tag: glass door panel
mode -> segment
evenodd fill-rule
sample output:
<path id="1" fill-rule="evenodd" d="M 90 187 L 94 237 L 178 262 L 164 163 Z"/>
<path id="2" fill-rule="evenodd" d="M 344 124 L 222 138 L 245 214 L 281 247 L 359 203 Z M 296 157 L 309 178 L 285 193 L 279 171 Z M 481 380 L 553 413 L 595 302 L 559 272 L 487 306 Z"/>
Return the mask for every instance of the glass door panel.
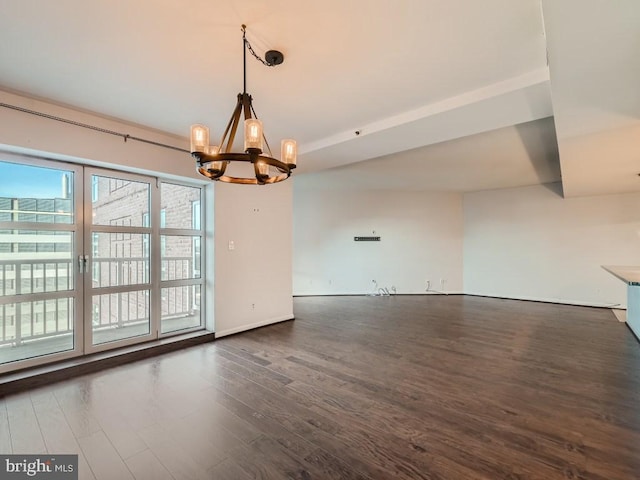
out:
<path id="1" fill-rule="evenodd" d="M 124 286 L 149 283 L 150 274 L 149 253 L 149 234 L 129 233 L 116 233 L 94 232 L 92 236 L 92 288 Z"/>
<path id="2" fill-rule="evenodd" d="M 161 241 L 161 279 L 162 281 L 200 278 L 200 250 L 201 238 L 198 236 L 170 236 L 162 235 L 160 239 Z"/>
<path id="3" fill-rule="evenodd" d="M 138 290 L 134 291 L 97 295 L 92 296 L 92 312 L 93 344 L 96 345 L 150 334 L 150 315 L 149 290 Z"/>
<path id="4" fill-rule="evenodd" d="M 81 226 L 81 210 L 77 207 L 82 175 L 80 167 L 66 166 L 61 168 L 53 163 L 3 154 L 0 158 L 0 372 L 41 363 L 45 355 L 51 360 L 65 358 L 81 352 L 81 344 L 78 340 L 82 333 L 78 328 L 78 306 L 82 303 L 77 274 L 79 267 L 77 259 L 81 251 L 82 236 L 77 234 Z"/>
<path id="5" fill-rule="evenodd" d="M 158 335 L 152 321 L 151 254 L 150 244 L 152 235 L 151 220 L 152 190 L 152 179 L 135 175 L 107 172 L 96 169 L 87 169 L 87 188 L 90 192 L 91 202 L 86 204 L 91 223 L 86 230 L 86 240 L 90 246 L 88 264 L 90 273 L 85 280 L 89 298 L 87 302 L 86 323 L 90 322 L 90 333 L 87 337 L 87 351 L 94 351 L 148 340 Z"/>
<path id="6" fill-rule="evenodd" d="M 201 309 L 200 305 L 201 289 L 201 285 L 185 285 L 176 287 L 164 288 L 161 289 L 161 298 L 162 302 L 161 309 L 161 333 L 167 333 L 201 326 Z"/>
<path id="7" fill-rule="evenodd" d="M 161 202 L 163 214 L 162 213 L 161 228 L 199 230 L 201 222 L 200 215 L 200 208 L 202 192 L 202 188 L 166 183 L 161 183 Z"/>
<path id="8" fill-rule="evenodd" d="M 145 227 L 145 214 L 148 215 L 150 206 L 150 179 L 146 181 L 139 181 L 114 177 L 127 174 L 121 173 L 113 173 L 112 176 L 91 175 L 91 221 L 92 225 L 131 227 Z"/>

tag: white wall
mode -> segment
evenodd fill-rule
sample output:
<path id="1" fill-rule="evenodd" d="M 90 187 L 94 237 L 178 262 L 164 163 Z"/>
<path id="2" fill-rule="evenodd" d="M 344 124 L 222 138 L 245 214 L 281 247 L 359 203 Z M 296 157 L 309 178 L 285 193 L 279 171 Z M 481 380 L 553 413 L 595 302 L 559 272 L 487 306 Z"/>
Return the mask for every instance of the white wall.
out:
<path id="1" fill-rule="evenodd" d="M 290 180 L 279 184 L 266 186 L 253 186 L 216 184 L 215 192 L 216 244 L 215 286 L 216 308 L 216 333 L 217 337 L 293 318 L 291 238 L 292 212 L 292 182 Z M 230 249 L 229 242 L 233 242 L 233 250 Z"/>
<path id="2" fill-rule="evenodd" d="M 470 294 L 603 306 L 619 304 L 626 307 L 626 285 L 602 269 L 601 265 L 640 265 L 640 193 L 572 198 L 563 198 L 558 194 L 559 184 L 470 193 L 464 195 L 464 292 Z"/>
<path id="3" fill-rule="evenodd" d="M 231 333 L 285 318 L 292 318 L 291 277 L 291 185 L 257 187 L 238 185 L 217 185 L 213 195 L 211 182 L 206 182 L 208 186 L 206 212 L 209 225 L 207 233 L 210 239 L 214 231 L 220 237 L 211 260 L 213 248 L 209 248 L 208 271 L 216 273 L 208 278 L 206 300 L 209 307 L 214 304 L 214 285 L 217 293 L 215 298 L 216 334 Z M 202 181 L 195 171 L 194 161 L 188 154 L 133 141 L 124 142 L 122 138 L 0 107 L 0 151 L 16 152 L 104 167 Z M 188 148 L 188 139 L 137 126 L 10 93 L 0 91 L 0 103 L 5 103 L 183 148 Z M 231 238 L 235 239 L 237 247 L 232 258 L 228 257 L 229 251 L 219 246 Z M 247 312 L 245 298 L 255 298 L 255 308 Z M 207 313 L 207 321 L 212 328 L 213 308 Z M 210 228 L 214 219 L 212 203 L 216 206 L 215 226 Z M 256 214 L 252 208 L 260 208 L 260 213 Z"/>
<path id="4" fill-rule="evenodd" d="M 309 178 L 299 183 L 297 178 L 294 182 L 293 257 L 293 281 L 294 295 L 368 294 L 374 291 L 373 279 L 377 280 L 379 287 L 396 287 L 398 293 L 408 294 L 425 293 L 427 279 L 431 281 L 432 288 L 440 289 L 440 278 L 445 279 L 444 289 L 449 292 L 461 292 L 462 285 L 462 195 L 451 193 L 403 192 L 393 191 L 330 191 L 309 189 Z M 381 242 L 354 242 L 354 236 L 381 236 Z"/>

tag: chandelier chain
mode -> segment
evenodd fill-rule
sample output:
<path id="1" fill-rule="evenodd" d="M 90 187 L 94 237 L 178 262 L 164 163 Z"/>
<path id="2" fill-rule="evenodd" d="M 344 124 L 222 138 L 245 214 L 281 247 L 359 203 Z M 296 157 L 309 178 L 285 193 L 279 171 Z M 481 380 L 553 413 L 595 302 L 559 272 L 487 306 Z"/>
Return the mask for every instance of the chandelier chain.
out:
<path id="1" fill-rule="evenodd" d="M 242 28 L 243 34 L 243 39 L 246 46 L 250 53 L 258 60 L 266 66 L 271 67 L 275 66 L 275 64 L 273 64 L 267 61 L 258 55 L 253 49 L 250 43 L 246 37 L 246 28 L 243 24 Z"/>

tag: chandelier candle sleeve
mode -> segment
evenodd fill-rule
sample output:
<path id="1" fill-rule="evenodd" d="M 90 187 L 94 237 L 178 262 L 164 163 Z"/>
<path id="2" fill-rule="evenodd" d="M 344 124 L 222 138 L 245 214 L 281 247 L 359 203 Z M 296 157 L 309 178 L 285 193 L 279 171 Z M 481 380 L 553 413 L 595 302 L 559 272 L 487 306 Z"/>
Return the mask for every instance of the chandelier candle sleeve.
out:
<path id="1" fill-rule="evenodd" d="M 289 165 L 295 165 L 297 158 L 297 145 L 295 140 L 290 139 L 286 139 L 281 141 L 281 161 Z"/>
<path id="2" fill-rule="evenodd" d="M 210 171 L 222 171 L 222 161 L 210 161 L 203 165 L 204 168 Z M 206 154 L 213 156 L 218 155 L 219 151 L 219 146 L 208 146 L 206 150 Z"/>
<path id="3" fill-rule="evenodd" d="M 253 150 L 257 150 L 262 154 L 263 148 L 263 130 L 262 123 L 259 119 L 251 118 L 245 120 L 245 131 L 244 150 L 247 152 Z"/>
<path id="4" fill-rule="evenodd" d="M 264 176 L 268 176 L 268 173 L 269 165 L 262 161 L 257 161 L 256 164 L 258 173 Z"/>
<path id="5" fill-rule="evenodd" d="M 207 126 L 196 124 L 191 126 L 191 152 L 199 152 L 206 153 L 209 146 L 209 129 Z"/>

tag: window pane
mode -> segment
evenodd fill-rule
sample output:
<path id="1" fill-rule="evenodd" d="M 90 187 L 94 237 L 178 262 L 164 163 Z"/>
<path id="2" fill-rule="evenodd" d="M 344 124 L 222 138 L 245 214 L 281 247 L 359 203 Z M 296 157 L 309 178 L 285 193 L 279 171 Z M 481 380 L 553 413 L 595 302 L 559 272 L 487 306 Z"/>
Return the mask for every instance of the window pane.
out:
<path id="1" fill-rule="evenodd" d="M 104 225 L 134 227 L 149 226 L 144 224 L 145 215 L 149 212 L 150 187 L 148 183 L 132 181 L 114 178 L 92 175 L 92 221 L 94 225 Z"/>
<path id="2" fill-rule="evenodd" d="M 0 305 L 0 363 L 6 363 L 74 349 L 74 303 L 73 298 L 56 299 Z"/>
<path id="3" fill-rule="evenodd" d="M 149 283 L 149 234 L 115 233 L 93 232 L 92 237 L 92 251 L 93 255 L 91 263 L 93 288 Z"/>
<path id="4" fill-rule="evenodd" d="M 165 333 L 195 327 L 201 325 L 200 304 L 200 295 L 201 289 L 200 285 L 189 285 L 162 289 L 162 303 L 161 332 Z"/>
<path id="5" fill-rule="evenodd" d="M 72 224 L 74 222 L 72 209 L 73 201 L 72 195 L 73 189 L 73 172 L 4 162 L 0 162 L 0 207 L 0 222 L 28 222 Z"/>
<path id="6" fill-rule="evenodd" d="M 201 238 L 198 236 L 167 236 L 163 235 L 161 238 L 161 252 L 162 256 L 161 265 L 161 278 L 163 281 L 196 278 L 200 278 L 201 250 Z"/>
<path id="7" fill-rule="evenodd" d="M 133 337 L 148 334 L 150 330 L 149 305 L 149 290 L 136 291 L 93 296 L 92 303 L 93 343 L 95 345 Z"/>
<path id="8" fill-rule="evenodd" d="M 6 230 L 0 232 L 0 296 L 72 290 L 74 285 L 75 266 L 72 255 L 73 245 L 73 233 L 62 231 L 36 231 Z"/>
<path id="9" fill-rule="evenodd" d="M 164 212 L 164 223 L 161 228 L 200 229 L 199 213 L 200 211 L 201 188 L 177 185 L 166 183 L 161 183 L 161 207 Z M 197 223 L 194 219 L 196 209 L 198 214 Z"/>

